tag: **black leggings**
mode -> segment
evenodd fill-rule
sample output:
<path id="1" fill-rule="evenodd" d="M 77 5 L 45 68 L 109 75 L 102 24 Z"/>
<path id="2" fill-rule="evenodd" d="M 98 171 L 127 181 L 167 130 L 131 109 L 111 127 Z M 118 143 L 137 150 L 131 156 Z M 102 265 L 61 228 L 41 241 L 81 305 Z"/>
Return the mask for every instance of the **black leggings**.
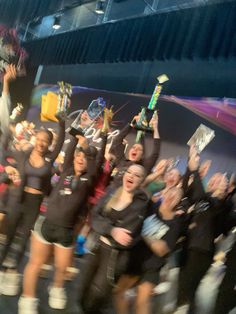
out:
<path id="1" fill-rule="evenodd" d="M 185 264 L 181 267 L 179 276 L 178 299 L 178 305 L 190 304 L 190 308 L 189 313 L 195 313 L 195 308 L 194 301 L 196 292 L 199 285 L 202 279 L 205 275 L 209 268 L 212 262 L 212 254 L 207 252 L 203 252 L 199 250 L 190 249 L 192 250 L 188 250 Z"/>
<path id="2" fill-rule="evenodd" d="M 82 272 L 82 276 L 81 281 L 79 295 L 79 302 L 85 314 L 97 314 L 101 313 L 102 309 L 109 303 L 112 290 L 114 286 L 114 280 L 117 279 L 117 274 L 120 274 L 123 268 L 124 261 L 121 253 L 109 246 L 102 242 L 99 242 L 97 246 L 93 251 L 92 254 L 88 254 L 85 259 L 85 268 Z"/>
<path id="3" fill-rule="evenodd" d="M 236 265 L 232 265 L 232 267 L 227 267 L 225 275 L 219 289 L 215 305 L 215 308 L 213 312 L 215 314 L 228 314 L 232 309 L 236 307 Z"/>
<path id="4" fill-rule="evenodd" d="M 0 260 L 0 267 L 11 268 L 17 268 L 24 254 L 28 239 L 30 237 L 30 233 L 38 216 L 40 207 L 42 200 L 43 196 L 24 192 L 23 198 L 23 202 L 21 204 L 17 204 L 15 208 L 9 208 L 7 215 L 7 222 L 6 243 L 1 253 Z"/>

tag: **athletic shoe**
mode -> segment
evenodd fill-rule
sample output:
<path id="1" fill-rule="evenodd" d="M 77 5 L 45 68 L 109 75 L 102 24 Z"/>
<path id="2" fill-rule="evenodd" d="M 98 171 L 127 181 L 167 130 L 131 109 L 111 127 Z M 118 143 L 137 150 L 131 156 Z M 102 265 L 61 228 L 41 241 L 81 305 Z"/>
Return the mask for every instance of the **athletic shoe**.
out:
<path id="1" fill-rule="evenodd" d="M 0 296 L 2 293 L 1 294 L 2 289 L 2 286 L 5 272 L 4 271 L 0 271 Z"/>
<path id="2" fill-rule="evenodd" d="M 64 288 L 57 287 L 53 287 L 53 286 L 49 288 L 49 298 L 48 302 L 50 307 L 54 309 L 65 309 L 67 300 L 66 293 Z"/>
<path id="3" fill-rule="evenodd" d="M 157 295 L 163 294 L 169 291 L 171 287 L 171 283 L 166 281 L 164 282 L 162 282 L 156 286 L 153 290 L 154 295 L 155 294 L 159 294 Z"/>
<path id="4" fill-rule="evenodd" d="M 20 283 L 21 275 L 18 273 L 5 272 L 2 278 L 1 291 L 2 294 L 8 296 L 16 296 L 19 292 L 20 287 Z"/>
<path id="5" fill-rule="evenodd" d="M 173 314 L 187 314 L 189 307 L 189 305 L 187 304 L 180 306 L 175 310 Z"/>
<path id="6" fill-rule="evenodd" d="M 38 314 L 38 299 L 30 297 L 26 297 L 22 296 L 19 298 L 18 305 L 18 314 Z"/>
<path id="7" fill-rule="evenodd" d="M 5 272 L 4 271 L 0 271 L 0 281 L 1 285 L 4 277 Z"/>

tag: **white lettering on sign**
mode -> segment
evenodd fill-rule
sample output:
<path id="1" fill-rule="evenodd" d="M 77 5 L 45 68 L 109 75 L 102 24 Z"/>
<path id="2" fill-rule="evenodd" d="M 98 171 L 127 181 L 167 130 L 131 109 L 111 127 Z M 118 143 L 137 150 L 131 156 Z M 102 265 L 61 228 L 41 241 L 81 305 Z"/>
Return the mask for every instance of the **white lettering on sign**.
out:
<path id="1" fill-rule="evenodd" d="M 99 144 L 101 143 L 102 139 L 100 136 L 100 134 L 101 130 L 94 127 L 94 124 L 87 129 L 85 133 L 85 137 L 91 141 L 97 144 Z M 112 143 L 114 139 L 120 132 L 120 130 L 118 129 L 116 129 L 109 132 L 108 131 L 107 144 L 112 144 Z M 78 110 L 74 111 L 67 116 L 70 118 L 71 118 L 75 116 L 77 117 L 75 118 L 77 125 L 78 123 L 77 118 L 80 116 L 83 110 Z M 76 125 L 73 126 L 76 127 Z"/>

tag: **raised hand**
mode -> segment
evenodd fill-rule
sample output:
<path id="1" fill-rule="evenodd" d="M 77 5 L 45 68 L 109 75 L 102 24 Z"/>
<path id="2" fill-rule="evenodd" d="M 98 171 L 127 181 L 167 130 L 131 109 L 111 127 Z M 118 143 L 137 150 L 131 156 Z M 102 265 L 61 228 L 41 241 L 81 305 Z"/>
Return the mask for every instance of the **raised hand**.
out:
<path id="1" fill-rule="evenodd" d="M 165 159 L 163 159 L 159 161 L 154 170 L 154 172 L 160 174 L 158 175 L 163 175 L 169 165 L 169 160 Z"/>
<path id="2" fill-rule="evenodd" d="M 10 82 L 15 80 L 16 78 L 16 69 L 15 65 L 11 64 L 9 65 L 8 65 L 5 71 L 4 78 L 4 82 Z"/>
<path id="3" fill-rule="evenodd" d="M 188 166 L 190 171 L 196 171 L 199 167 L 200 158 L 199 155 L 195 154 L 197 155 L 193 154 L 190 158 L 188 162 Z"/>
<path id="4" fill-rule="evenodd" d="M 135 126 L 133 125 L 137 124 L 138 120 L 139 121 L 141 114 L 140 112 L 139 114 L 134 116 L 131 122 L 131 126 Z"/>
<path id="5" fill-rule="evenodd" d="M 115 227 L 114 227 L 111 232 L 111 235 L 116 242 L 124 246 L 127 246 L 131 243 L 132 239 L 131 235 L 129 234 L 132 233 L 128 230 L 123 228 Z"/>
<path id="6" fill-rule="evenodd" d="M 88 142 L 86 138 L 87 137 L 85 137 L 81 135 L 76 135 L 76 137 L 78 140 L 79 145 L 83 148 L 87 148 L 88 146 Z"/>
<path id="7" fill-rule="evenodd" d="M 158 127 L 159 117 L 158 119 L 158 114 L 155 112 L 152 117 L 149 123 L 149 127 L 150 125 L 153 129 L 157 129 Z"/>

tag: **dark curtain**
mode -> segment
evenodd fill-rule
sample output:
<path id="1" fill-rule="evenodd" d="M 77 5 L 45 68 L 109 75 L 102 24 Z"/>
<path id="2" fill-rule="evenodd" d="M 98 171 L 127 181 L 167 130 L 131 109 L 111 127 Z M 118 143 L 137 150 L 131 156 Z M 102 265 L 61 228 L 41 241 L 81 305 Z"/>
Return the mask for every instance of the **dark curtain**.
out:
<path id="1" fill-rule="evenodd" d="M 236 57 L 236 1 L 222 3 L 160 14 L 157 14 L 114 22 L 77 30 L 47 38 L 25 43 L 25 47 L 29 53 L 33 65 L 92 63 L 115 62 L 144 61 L 149 60 L 192 59 L 196 58 L 203 59 L 208 59 L 229 58 Z"/>

